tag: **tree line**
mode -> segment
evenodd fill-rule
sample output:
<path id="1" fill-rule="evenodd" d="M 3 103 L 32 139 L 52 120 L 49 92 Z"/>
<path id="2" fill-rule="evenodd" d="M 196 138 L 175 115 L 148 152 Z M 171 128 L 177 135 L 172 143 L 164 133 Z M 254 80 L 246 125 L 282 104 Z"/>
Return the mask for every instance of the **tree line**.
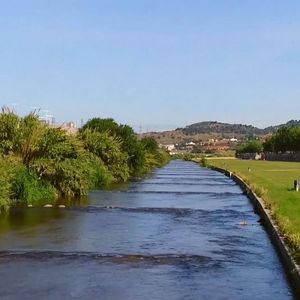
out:
<path id="1" fill-rule="evenodd" d="M 277 130 L 277 132 L 271 136 L 267 138 L 264 142 L 260 140 L 253 140 L 246 143 L 240 146 L 237 150 L 237 155 L 245 153 L 249 153 L 272 152 L 300 152 L 300 126 L 293 126 L 289 127 L 283 127 Z"/>
<path id="2" fill-rule="evenodd" d="M 300 126 L 295 126 L 293 127 L 284 127 L 278 130 L 276 134 L 272 136 L 264 142 L 263 147 L 265 152 L 285 152 L 289 151 L 296 152 L 300 151 Z"/>
<path id="3" fill-rule="evenodd" d="M 7 108 L 2 108 L 0 116 L 0 209 L 3 210 L 16 203 L 33 204 L 39 204 L 52 201 L 61 196 L 66 197 L 72 197 L 86 194 L 90 189 L 103 187 L 115 182 L 124 182 L 134 177 L 139 177 L 155 168 L 164 164 L 169 160 L 169 154 L 160 148 L 155 140 L 149 137 L 139 139 L 130 126 L 116 123 L 113 119 L 92 118 L 79 131 L 76 135 L 67 134 L 62 128 L 52 127 L 40 121 L 37 112 L 32 112 L 22 118 L 13 111 Z"/>

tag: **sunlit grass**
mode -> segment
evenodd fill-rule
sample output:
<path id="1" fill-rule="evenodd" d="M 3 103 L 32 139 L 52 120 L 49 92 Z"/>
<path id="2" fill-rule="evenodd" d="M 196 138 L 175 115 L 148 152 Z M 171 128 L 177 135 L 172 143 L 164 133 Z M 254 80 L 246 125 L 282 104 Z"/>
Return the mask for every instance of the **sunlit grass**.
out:
<path id="1" fill-rule="evenodd" d="M 279 227 L 281 232 L 298 262 L 300 262 L 300 193 L 293 190 L 295 178 L 300 180 L 300 163 L 294 162 L 281 162 L 259 161 L 247 160 L 209 159 L 208 164 L 225 169 L 235 173 L 244 179 L 246 183 L 248 183 L 256 194 L 263 199 L 267 207 L 270 208 L 272 216 Z"/>

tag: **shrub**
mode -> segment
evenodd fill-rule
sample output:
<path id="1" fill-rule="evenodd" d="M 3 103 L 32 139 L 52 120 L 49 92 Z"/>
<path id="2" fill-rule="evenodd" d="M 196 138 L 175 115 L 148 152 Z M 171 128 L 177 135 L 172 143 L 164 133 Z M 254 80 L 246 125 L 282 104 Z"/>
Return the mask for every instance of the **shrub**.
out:
<path id="1" fill-rule="evenodd" d="M 263 148 L 262 142 L 258 140 L 252 140 L 240 146 L 238 150 L 236 152 L 237 154 L 250 153 L 258 153 L 262 152 Z"/>
<path id="2" fill-rule="evenodd" d="M 11 160 L 7 159 L 0 159 L 0 170 L 1 174 L 0 179 L 0 211 L 7 210 L 10 204 L 11 192 L 11 186 L 16 167 L 21 164 L 16 161 Z"/>
<path id="3" fill-rule="evenodd" d="M 139 173 L 143 169 L 145 161 L 145 153 L 141 144 L 136 135 L 131 127 L 127 125 L 117 124 L 113 119 L 109 119 L 93 118 L 86 123 L 81 130 L 81 133 L 83 133 L 88 129 L 99 133 L 106 134 L 113 137 L 118 139 L 121 143 L 121 150 L 123 155 L 127 155 L 127 163 L 129 170 L 129 175 L 135 175 Z"/>
<path id="4" fill-rule="evenodd" d="M 40 203 L 44 203 L 52 201 L 56 198 L 56 194 L 55 189 L 50 183 L 44 180 L 40 179 L 34 174 L 29 172 L 28 169 L 23 166 L 19 166 L 16 171 L 11 186 L 11 197 L 13 201 L 17 202 L 35 204 Z"/>
<path id="5" fill-rule="evenodd" d="M 80 134 L 84 144 L 84 148 L 101 159 L 116 180 L 126 181 L 129 177 L 129 167 L 127 163 L 128 159 L 127 153 L 123 153 L 121 147 L 122 143 L 120 139 L 110 135 L 108 132 L 101 133 L 91 129 L 87 129 Z"/>
<path id="6" fill-rule="evenodd" d="M 202 155 L 200 162 L 201 166 L 203 167 L 207 167 L 208 166 L 208 162 L 206 158 L 203 156 Z"/>

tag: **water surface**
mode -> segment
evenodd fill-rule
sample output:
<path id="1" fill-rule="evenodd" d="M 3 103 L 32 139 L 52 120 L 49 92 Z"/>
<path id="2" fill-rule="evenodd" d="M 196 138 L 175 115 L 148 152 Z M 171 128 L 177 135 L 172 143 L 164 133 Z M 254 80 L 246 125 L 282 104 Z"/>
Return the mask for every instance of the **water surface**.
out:
<path id="1" fill-rule="evenodd" d="M 93 191 L 86 201 L 65 209 L 49 208 L 16 209 L 0 219 L 0 283 L 1 299 L 273 299 L 295 299 L 281 264 L 266 233 L 261 225 L 248 200 L 234 182 L 221 174 L 202 168 L 192 162 L 172 161 L 169 165 L 156 171 L 146 179 L 126 185 L 110 191 Z M 246 227 L 240 224 L 246 222 Z"/>

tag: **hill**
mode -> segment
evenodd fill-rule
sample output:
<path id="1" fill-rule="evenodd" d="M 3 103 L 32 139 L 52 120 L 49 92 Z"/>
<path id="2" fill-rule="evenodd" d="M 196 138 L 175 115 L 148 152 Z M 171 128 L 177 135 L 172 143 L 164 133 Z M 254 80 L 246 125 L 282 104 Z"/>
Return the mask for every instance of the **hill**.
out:
<path id="1" fill-rule="evenodd" d="M 300 126 L 300 120 L 291 120 L 286 123 L 274 126 L 271 126 L 264 129 L 266 131 L 264 132 L 271 133 L 275 132 L 279 129 L 283 127 L 287 127 Z"/>
<path id="2" fill-rule="evenodd" d="M 157 139 L 158 142 L 162 144 L 172 144 L 185 142 L 190 141 L 204 141 L 210 139 L 236 138 L 242 140 L 246 138 L 255 136 L 262 137 L 271 134 L 275 132 L 280 128 L 287 126 L 289 127 L 294 126 L 300 126 L 300 120 L 291 120 L 286 123 L 278 125 L 271 126 L 264 128 L 259 128 L 251 125 L 239 124 L 235 124 L 225 123 L 214 121 L 207 121 L 195 123 L 187 126 L 183 128 L 178 128 L 174 130 L 170 131 L 156 132 L 149 132 L 142 135 L 145 136 L 152 136 Z"/>
<path id="3" fill-rule="evenodd" d="M 261 135 L 265 134 L 263 129 L 258 128 L 251 125 L 235 124 L 234 124 L 215 122 L 205 121 L 207 122 L 201 122 L 190 125 L 185 127 L 186 128 L 181 129 L 183 133 L 188 135 L 201 134 L 206 134 L 215 133 L 222 134 L 245 135 Z"/>

